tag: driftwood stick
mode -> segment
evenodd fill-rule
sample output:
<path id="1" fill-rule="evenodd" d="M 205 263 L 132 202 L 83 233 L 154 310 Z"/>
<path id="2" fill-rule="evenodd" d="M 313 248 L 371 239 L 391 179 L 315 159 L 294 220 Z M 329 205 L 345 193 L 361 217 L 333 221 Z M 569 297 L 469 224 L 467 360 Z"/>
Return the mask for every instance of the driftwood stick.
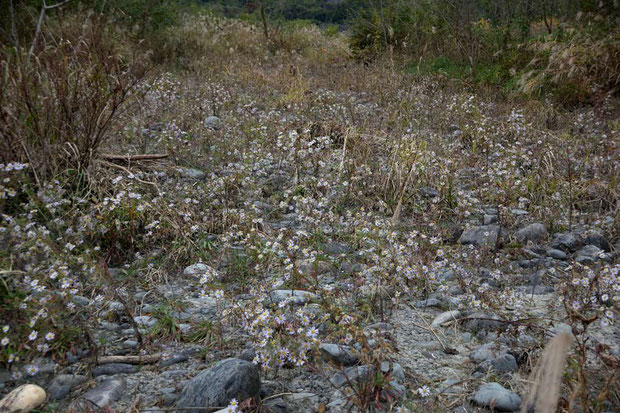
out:
<path id="1" fill-rule="evenodd" d="M 128 155 L 106 154 L 102 154 L 101 157 L 107 160 L 131 161 L 150 160 L 161 159 L 166 158 L 170 155 L 166 154 L 148 154 Z"/>
<path id="2" fill-rule="evenodd" d="M 152 355 L 147 355 L 143 356 L 137 355 L 126 355 L 106 356 L 102 356 L 98 358 L 98 364 L 122 363 L 139 365 L 144 364 L 152 364 L 158 362 L 161 358 L 161 354 L 156 354 Z"/>

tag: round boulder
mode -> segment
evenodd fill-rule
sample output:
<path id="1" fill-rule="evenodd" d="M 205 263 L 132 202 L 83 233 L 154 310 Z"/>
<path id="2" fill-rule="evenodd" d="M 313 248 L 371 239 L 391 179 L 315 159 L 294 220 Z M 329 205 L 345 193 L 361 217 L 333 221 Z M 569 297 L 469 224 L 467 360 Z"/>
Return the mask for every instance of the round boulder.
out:
<path id="1" fill-rule="evenodd" d="M 175 406 L 183 409 L 183 413 L 204 413 L 204 407 L 212 407 L 227 406 L 232 399 L 236 399 L 240 402 L 249 398 L 258 396 L 260 391 L 260 379 L 257 366 L 250 362 L 234 358 L 230 358 L 218 362 L 212 367 L 199 373 L 185 385 Z M 202 409 L 187 409 L 191 407 L 202 407 Z"/>

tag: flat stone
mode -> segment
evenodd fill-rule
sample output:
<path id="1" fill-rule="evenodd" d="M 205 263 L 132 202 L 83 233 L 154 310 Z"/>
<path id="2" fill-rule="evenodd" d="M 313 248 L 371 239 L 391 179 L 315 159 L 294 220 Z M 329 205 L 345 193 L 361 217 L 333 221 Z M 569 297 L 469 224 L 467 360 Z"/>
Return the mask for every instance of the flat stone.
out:
<path id="1" fill-rule="evenodd" d="M 545 254 L 549 257 L 560 260 L 565 260 L 569 257 L 567 255 L 564 251 L 557 249 L 551 249 Z"/>
<path id="2" fill-rule="evenodd" d="M 188 370 L 182 370 L 177 369 L 173 370 L 168 370 L 161 373 L 161 377 L 165 379 L 166 380 L 176 380 L 180 378 L 184 377 L 188 374 Z"/>
<path id="3" fill-rule="evenodd" d="M 598 246 L 592 245 L 587 245 L 575 252 L 575 261 L 580 264 L 585 265 L 592 264 L 599 259 L 599 255 L 601 254 L 602 250 L 597 247 Z"/>
<path id="4" fill-rule="evenodd" d="M 500 355 L 505 353 L 505 351 L 500 351 L 500 350 L 495 343 L 487 343 L 477 348 L 470 352 L 469 357 L 472 361 L 479 363 L 494 359 Z"/>
<path id="5" fill-rule="evenodd" d="M 439 196 L 440 194 L 438 190 L 434 188 L 430 187 L 423 187 L 419 189 L 419 191 L 420 195 L 425 198 L 435 198 Z"/>
<path id="6" fill-rule="evenodd" d="M 373 370 L 372 366 L 367 365 L 358 366 L 350 367 L 346 368 L 343 372 L 336 373 L 333 377 L 329 379 L 330 382 L 334 387 L 339 388 L 350 383 L 354 383 L 368 379 L 372 378 Z"/>
<path id="7" fill-rule="evenodd" d="M 605 236 L 603 232 L 599 230 L 594 229 L 586 232 L 583 236 L 585 245 L 593 245 L 597 247 L 602 250 L 609 251 L 611 250 L 611 245 Z"/>
<path id="8" fill-rule="evenodd" d="M 461 312 L 458 310 L 453 310 L 451 311 L 447 311 L 440 314 L 435 317 L 431 324 L 431 327 L 436 328 L 440 327 L 443 323 L 457 319 L 461 316 Z"/>
<path id="9" fill-rule="evenodd" d="M 405 375 L 404 371 L 402 367 L 399 363 L 391 363 L 387 361 L 383 361 L 381 364 L 381 371 L 386 374 L 390 372 L 392 379 L 402 382 L 405 380 Z"/>
<path id="10" fill-rule="evenodd" d="M 496 246 L 499 238 L 500 228 L 498 225 L 486 225 L 484 226 L 480 226 L 467 229 L 463 232 L 459 240 L 460 244 L 466 245 L 471 244 L 477 246 L 487 246 L 492 247 Z"/>
<path id="11" fill-rule="evenodd" d="M 219 117 L 215 116 L 207 116 L 209 117 L 205 118 L 204 123 L 205 126 L 214 130 L 219 130 L 222 128 L 223 124 L 222 120 Z"/>
<path id="12" fill-rule="evenodd" d="M 484 214 L 483 217 L 483 225 L 489 225 L 498 223 L 498 216 L 496 215 Z"/>
<path id="13" fill-rule="evenodd" d="M 331 269 L 331 265 L 327 262 L 318 260 L 314 261 L 308 260 L 301 260 L 297 262 L 297 268 L 301 274 L 307 276 L 320 275 L 324 274 L 329 273 Z"/>
<path id="14" fill-rule="evenodd" d="M 157 323 L 157 319 L 153 317 L 144 315 L 145 316 L 138 316 L 134 318 L 134 320 L 139 326 L 144 327 L 152 327 L 156 325 Z"/>
<path id="15" fill-rule="evenodd" d="M 139 347 L 139 343 L 135 340 L 125 340 L 122 344 L 124 348 L 132 349 L 136 349 Z"/>
<path id="16" fill-rule="evenodd" d="M 285 394 L 283 398 L 286 403 L 288 407 L 288 411 L 298 413 L 314 413 L 319 411 L 319 396 L 313 393 L 302 392 L 302 393 Z"/>
<path id="17" fill-rule="evenodd" d="M 354 250 L 348 245 L 343 243 L 333 242 L 329 242 L 324 245 L 323 249 L 328 255 L 337 256 L 344 254 L 348 254 Z"/>
<path id="18" fill-rule="evenodd" d="M 440 307 L 442 303 L 439 299 L 432 297 L 434 298 L 428 298 L 423 300 L 419 300 L 414 303 L 416 304 L 414 304 L 416 308 L 423 308 Z"/>
<path id="19" fill-rule="evenodd" d="M 83 375 L 62 374 L 53 378 L 49 385 L 47 389 L 49 394 L 50 400 L 61 400 L 65 398 L 70 392 L 73 388 L 87 381 L 87 377 Z"/>
<path id="20" fill-rule="evenodd" d="M 188 356 L 184 354 L 173 354 L 173 355 L 161 359 L 159 363 L 160 368 L 161 367 L 166 367 L 183 362 L 184 362 L 188 360 Z"/>
<path id="21" fill-rule="evenodd" d="M 229 358 L 216 363 L 213 367 L 203 371 L 186 383 L 175 406 L 182 408 L 216 406 L 227 406 L 232 399 L 242 401 L 252 397 L 257 397 L 260 392 L 260 379 L 257 365 L 244 360 Z M 187 409 L 185 413 L 203 413 L 205 409 Z"/>
<path id="22" fill-rule="evenodd" d="M 480 312 L 476 312 L 469 315 L 467 320 L 463 322 L 463 328 L 469 331 L 478 332 L 484 330 L 497 330 L 503 327 L 503 323 L 493 320 L 501 320 L 501 318 L 494 314 L 487 314 Z"/>
<path id="23" fill-rule="evenodd" d="M 124 392 L 126 387 L 126 382 L 121 379 L 110 379 L 102 381 L 93 388 L 80 397 L 90 402 L 95 406 L 99 408 L 103 408 L 118 400 Z"/>
<path id="24" fill-rule="evenodd" d="M 185 177 L 197 180 L 203 180 L 207 177 L 206 173 L 198 169 L 193 168 L 181 167 L 177 167 L 176 170 L 179 174 Z"/>
<path id="25" fill-rule="evenodd" d="M 112 363 L 100 365 L 95 368 L 92 373 L 93 377 L 96 377 L 104 375 L 110 376 L 118 374 L 130 374 L 134 373 L 138 371 L 138 367 L 134 365 L 122 363 Z"/>
<path id="26" fill-rule="evenodd" d="M 573 252 L 577 250 L 581 244 L 581 240 L 573 233 L 558 233 L 554 235 L 553 240 L 551 244 L 552 248 L 561 250 L 567 252 Z"/>
<path id="27" fill-rule="evenodd" d="M 159 389 L 159 392 L 161 396 L 162 400 L 162 404 L 165 406 L 172 406 L 177 399 L 178 401 L 179 395 L 176 391 L 176 387 L 165 387 Z"/>
<path id="28" fill-rule="evenodd" d="M 519 410 L 522 401 L 518 394 L 506 389 L 496 382 L 492 382 L 481 385 L 473 396 L 471 401 L 480 406 L 489 407 L 493 406 L 496 411 L 505 412 L 514 412 Z"/>
<path id="29" fill-rule="evenodd" d="M 513 355 L 509 354 L 503 354 L 493 359 L 483 362 L 478 368 L 479 371 L 486 371 L 491 370 L 500 373 L 508 373 L 516 371 L 518 369 L 518 365 Z"/>
<path id="30" fill-rule="evenodd" d="M 545 226 L 541 223 L 533 223 L 517 231 L 514 235 L 516 239 L 520 242 L 524 244 L 528 242 L 531 242 L 535 244 L 539 244 L 543 242 L 547 236 L 547 230 Z"/>
<path id="31" fill-rule="evenodd" d="M 307 291 L 299 290 L 275 290 L 270 293 L 271 302 L 276 305 L 283 301 L 288 300 L 295 305 L 303 305 L 307 303 L 318 299 L 317 295 L 313 293 Z"/>
<path id="32" fill-rule="evenodd" d="M 356 364 L 360 359 L 352 353 L 353 349 L 347 346 L 338 345 L 338 344 L 323 343 L 319 345 L 319 349 L 323 358 L 327 360 L 330 360 L 342 365 L 346 366 L 350 366 Z"/>

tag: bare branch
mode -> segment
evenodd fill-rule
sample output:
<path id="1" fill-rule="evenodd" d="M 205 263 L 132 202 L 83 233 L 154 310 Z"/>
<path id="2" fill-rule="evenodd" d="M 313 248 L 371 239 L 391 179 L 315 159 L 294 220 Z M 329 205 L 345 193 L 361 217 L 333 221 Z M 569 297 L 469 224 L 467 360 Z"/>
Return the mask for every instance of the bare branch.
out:
<path id="1" fill-rule="evenodd" d="M 69 2 L 71 0 L 65 0 L 50 6 L 48 6 L 45 0 L 43 0 L 43 4 L 40 12 L 35 31 L 35 33 L 27 58 L 29 61 L 34 53 L 40 34 L 43 22 L 45 18 L 46 11 L 61 7 Z"/>

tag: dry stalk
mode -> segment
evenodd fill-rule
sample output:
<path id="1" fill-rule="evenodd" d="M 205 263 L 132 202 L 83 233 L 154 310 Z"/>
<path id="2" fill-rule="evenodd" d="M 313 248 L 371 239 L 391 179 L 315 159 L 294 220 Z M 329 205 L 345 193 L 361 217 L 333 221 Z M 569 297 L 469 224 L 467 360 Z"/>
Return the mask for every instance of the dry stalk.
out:
<path id="1" fill-rule="evenodd" d="M 524 403 L 522 404 L 521 413 L 535 412 L 536 413 L 552 413 L 556 411 L 557 406 L 559 399 L 562 380 L 562 374 L 566 357 L 572 342 L 572 336 L 568 333 L 561 333 L 554 338 L 546 347 L 541 357 L 532 373 L 532 384 L 528 395 Z"/>

